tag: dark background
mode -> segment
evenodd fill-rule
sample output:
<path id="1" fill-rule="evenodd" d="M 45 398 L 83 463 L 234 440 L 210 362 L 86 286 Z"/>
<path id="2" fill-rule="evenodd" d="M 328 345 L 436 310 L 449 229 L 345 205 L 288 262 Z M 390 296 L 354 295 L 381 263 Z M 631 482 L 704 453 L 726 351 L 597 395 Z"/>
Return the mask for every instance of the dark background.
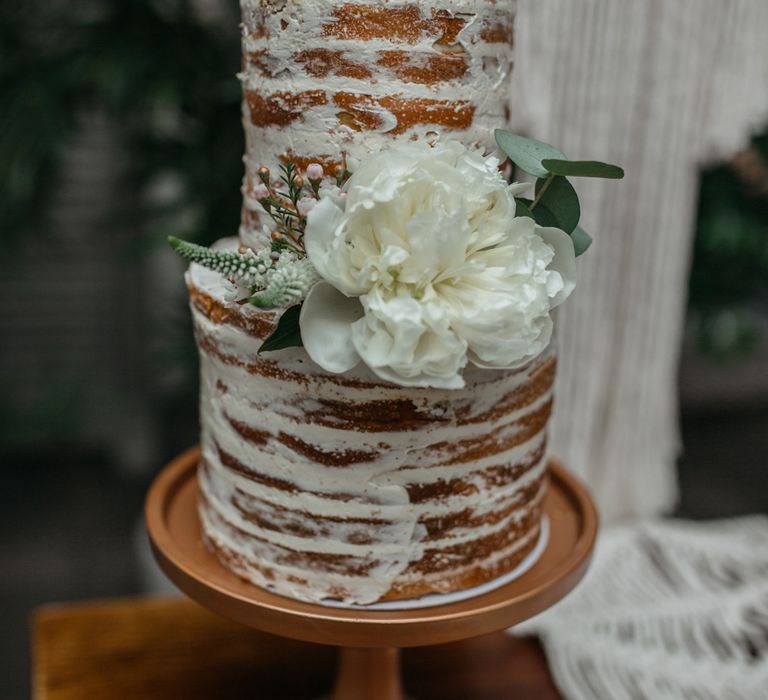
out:
<path id="1" fill-rule="evenodd" d="M 235 232 L 239 220 L 241 163 L 238 9 L 236 1 L 79 0 L 75 14 L 66 2 L 28 0 L 24 3 L 0 3 L 0 461 L 4 486 L 0 490 L 0 620 L 0 697 L 12 699 L 28 696 L 28 611 L 44 602 L 128 595 L 145 589 L 140 511 L 150 477 L 171 457 L 197 440 L 196 360 L 182 277 L 183 267 L 164 243 L 168 233 L 205 243 Z M 768 511 L 768 138 L 757 133 L 740 154 L 703 172 L 691 279 L 687 331 L 680 372 L 683 453 L 680 464 L 681 498 L 677 514 L 698 519 Z"/>

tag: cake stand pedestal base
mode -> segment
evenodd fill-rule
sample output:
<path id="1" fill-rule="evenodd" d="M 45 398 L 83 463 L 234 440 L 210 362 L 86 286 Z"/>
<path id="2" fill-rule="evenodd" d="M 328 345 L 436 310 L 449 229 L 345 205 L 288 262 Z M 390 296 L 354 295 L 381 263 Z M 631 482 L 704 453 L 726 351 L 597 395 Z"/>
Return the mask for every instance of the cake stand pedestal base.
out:
<path id="1" fill-rule="evenodd" d="M 340 656 L 333 700 L 403 700 L 399 664 L 399 648 L 431 645 L 477 637 L 518 624 L 556 603 L 580 581 L 586 570 L 597 532 L 597 513 L 585 487 L 554 460 L 549 466 L 550 487 L 543 507 L 549 521 L 549 537 L 539 561 L 518 578 L 494 590 L 468 599 L 429 607 L 395 610 L 372 610 L 329 607 L 286 598 L 243 581 L 220 564 L 204 545 L 197 509 L 198 494 L 196 472 L 200 452 L 195 448 L 179 456 L 158 475 L 147 496 L 145 514 L 153 551 L 162 569 L 183 592 L 212 611 L 242 624 L 284 637 L 339 647 Z"/>
<path id="2" fill-rule="evenodd" d="M 359 700 L 363 697 L 367 700 L 404 700 L 401 682 L 400 665 L 400 650 L 396 648 L 348 648 L 342 647 L 339 651 L 339 659 L 335 687 L 331 700 Z"/>

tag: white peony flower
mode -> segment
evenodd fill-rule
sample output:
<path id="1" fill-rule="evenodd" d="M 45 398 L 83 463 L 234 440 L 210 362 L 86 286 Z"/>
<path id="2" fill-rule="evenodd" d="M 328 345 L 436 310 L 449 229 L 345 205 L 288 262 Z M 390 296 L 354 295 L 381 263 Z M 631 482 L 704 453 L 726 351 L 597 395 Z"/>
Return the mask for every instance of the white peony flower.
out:
<path id="1" fill-rule="evenodd" d="M 499 161 L 452 141 L 434 148 L 420 143 L 374 155 L 356 170 L 341 192 L 327 192 L 309 214 L 304 241 L 308 256 L 323 280 L 310 291 L 303 305 L 300 322 L 304 345 L 313 360 L 330 372 L 348 371 L 361 360 L 379 377 L 402 385 L 449 388 L 464 386 L 461 370 L 470 362 L 484 368 L 511 368 L 527 363 L 547 347 L 552 333 L 551 309 L 565 299 L 575 287 L 575 255 L 570 237 L 560 229 L 538 227 L 531 218 L 516 217 L 514 196 L 522 186 L 507 184 L 498 170 Z"/>

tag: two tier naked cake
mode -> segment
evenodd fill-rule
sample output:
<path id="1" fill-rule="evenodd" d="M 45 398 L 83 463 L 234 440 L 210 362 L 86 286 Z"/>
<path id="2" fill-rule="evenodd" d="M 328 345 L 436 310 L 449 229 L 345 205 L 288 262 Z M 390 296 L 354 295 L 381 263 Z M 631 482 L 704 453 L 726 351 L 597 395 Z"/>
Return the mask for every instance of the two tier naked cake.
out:
<path id="1" fill-rule="evenodd" d="M 546 479 L 546 447 L 555 365 L 548 312 L 535 317 L 509 307 L 543 294 L 547 312 L 571 290 L 564 271 L 551 261 L 562 241 L 535 236 L 533 219 L 517 217 L 502 231 L 500 211 L 514 216 L 514 195 L 493 158 L 494 130 L 507 122 L 515 4 L 512 0 L 354 0 L 243 0 L 243 112 L 247 141 L 242 225 L 239 240 L 220 243 L 231 259 L 225 266 L 199 256 L 186 274 L 201 360 L 202 459 L 199 470 L 200 512 L 206 543 L 223 565 L 252 583 L 298 599 L 363 604 L 463 590 L 497 578 L 516 567 L 538 543 Z M 264 281 L 264 260 L 277 268 L 311 261 L 292 289 L 298 300 L 314 282 L 326 291 L 308 293 L 303 312 L 297 304 L 243 303 Z M 290 342 L 268 352 L 261 345 L 293 310 L 300 318 L 305 348 Z M 316 333 L 310 308 L 330 306 L 328 291 L 340 295 L 340 312 Z M 499 302 L 507 287 L 473 278 L 480 275 L 526 279 Z M 433 262 L 462 235 L 462 261 Z M 334 259 L 324 257 L 324 234 L 335 237 Z M 351 337 L 333 335 L 351 313 Z M 456 172 L 469 179 L 466 188 L 453 186 Z M 509 252 L 516 245 L 514 262 L 494 263 Z M 355 268 L 339 282 L 344 260 Z M 472 284 L 489 296 L 478 302 Z M 267 245 L 267 259 L 253 255 Z M 420 236 L 447 237 L 436 243 Z"/>

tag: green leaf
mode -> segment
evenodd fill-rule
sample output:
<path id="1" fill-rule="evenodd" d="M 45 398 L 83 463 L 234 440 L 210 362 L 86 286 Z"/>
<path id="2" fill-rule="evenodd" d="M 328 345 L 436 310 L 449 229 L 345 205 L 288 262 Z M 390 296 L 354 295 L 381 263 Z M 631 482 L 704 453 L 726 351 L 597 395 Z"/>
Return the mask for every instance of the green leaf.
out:
<path id="1" fill-rule="evenodd" d="M 259 354 L 263 352 L 283 349 L 289 347 L 299 347 L 303 346 L 299 324 L 299 319 L 301 308 L 301 304 L 297 304 L 287 309 L 280 318 L 276 328 L 273 332 L 264 342 L 258 350 Z"/>
<path id="2" fill-rule="evenodd" d="M 521 198 L 515 198 L 516 205 L 515 212 L 515 217 L 521 217 L 525 216 L 535 220 L 534 214 L 530 210 L 530 206 L 533 200 Z"/>
<path id="3" fill-rule="evenodd" d="M 575 251 L 575 256 L 578 257 L 584 253 L 592 245 L 592 239 L 590 235 L 584 231 L 581 227 L 577 226 L 570 234 L 572 239 Z"/>
<path id="4" fill-rule="evenodd" d="M 624 177 L 624 171 L 621 167 L 614 165 L 597 161 L 570 161 L 566 159 L 555 159 L 547 158 L 541 161 L 543 166 L 549 173 L 556 175 L 599 178 L 620 179 Z"/>
<path id="5" fill-rule="evenodd" d="M 536 195 L 538 202 L 533 211 L 537 222 L 541 225 L 555 226 L 570 234 L 577 227 L 580 217 L 580 206 L 577 193 L 565 177 L 555 176 L 547 186 L 548 179 L 539 179 L 536 184 Z M 539 222 L 538 210 L 542 207 L 554 218 L 554 223 L 543 224 Z"/>
<path id="6" fill-rule="evenodd" d="M 523 198 L 516 198 L 516 217 L 521 216 L 526 216 L 534 220 L 539 226 L 552 227 L 559 227 L 557 220 L 545 205 L 539 204 L 531 211 L 532 200 Z"/>
<path id="7" fill-rule="evenodd" d="M 542 163 L 543 159 L 565 160 L 566 156 L 561 152 L 548 144 L 499 129 L 494 132 L 498 147 L 513 161 L 517 167 L 528 173 L 537 177 L 547 177 L 549 172 Z"/>
<path id="8" fill-rule="evenodd" d="M 539 226 L 560 228 L 559 222 L 552 212 L 548 208 L 546 205 L 538 204 L 533 212 L 533 217 L 535 221 Z"/>

